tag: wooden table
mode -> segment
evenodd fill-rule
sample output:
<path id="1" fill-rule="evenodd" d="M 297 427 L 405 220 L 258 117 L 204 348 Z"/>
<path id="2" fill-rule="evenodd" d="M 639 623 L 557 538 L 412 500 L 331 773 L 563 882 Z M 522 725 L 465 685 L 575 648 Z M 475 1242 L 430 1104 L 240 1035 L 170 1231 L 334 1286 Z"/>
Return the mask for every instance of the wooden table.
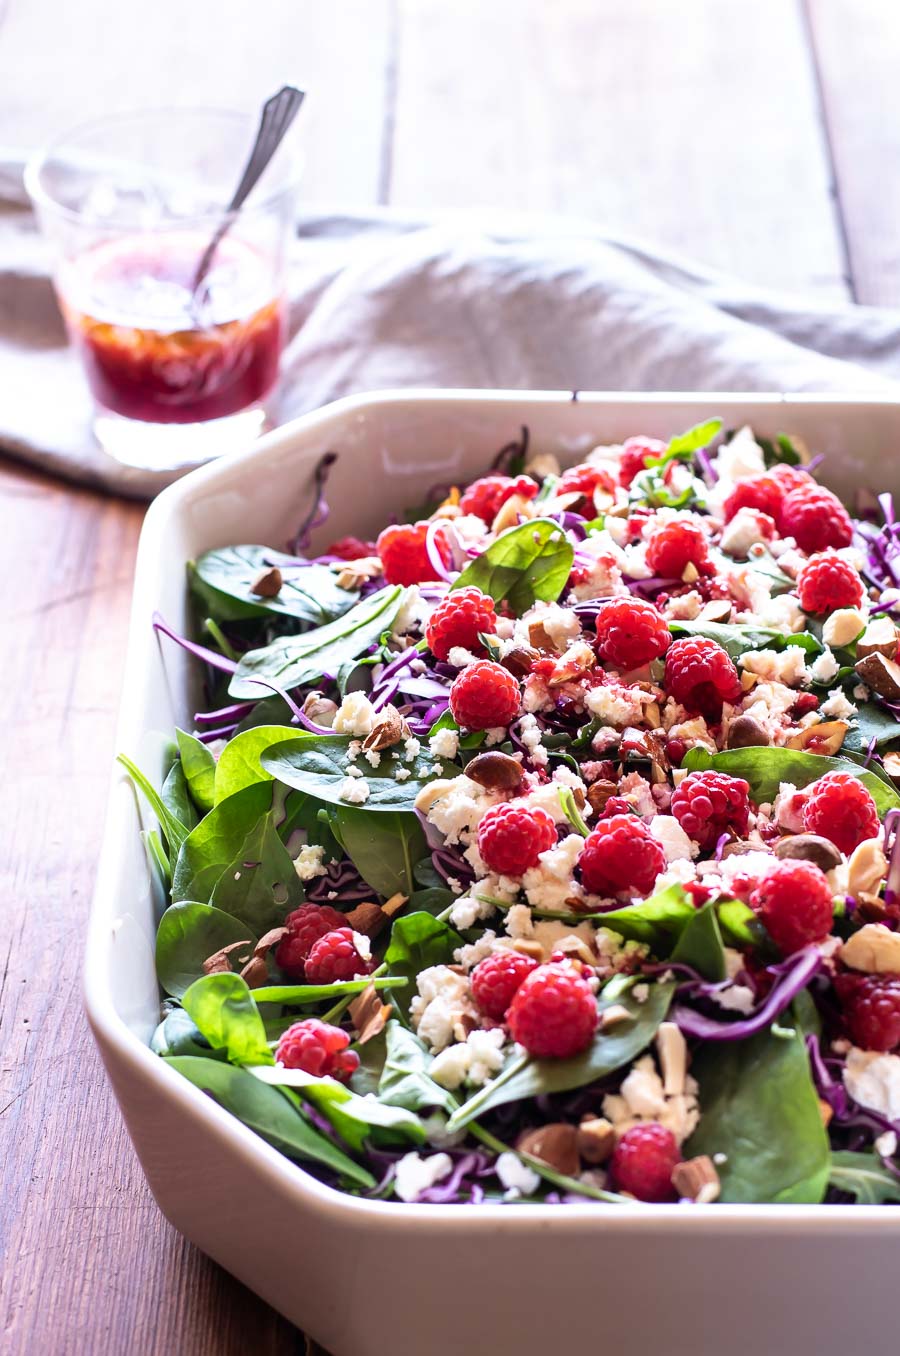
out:
<path id="1" fill-rule="evenodd" d="M 613 230 L 634 233 L 761 284 L 877 304 L 900 303 L 900 85 L 900 22 L 887 0 L 560 0 L 338 0 L 328 5 L 299 0 L 161 0 L 143 7 L 92 0 L 0 0 L 0 126 L 4 142 L 26 146 L 95 113 L 170 102 L 255 104 L 286 78 L 309 88 L 307 200 L 311 205 L 388 203 L 426 209 L 480 205 L 589 214 Z M 0 822 L 3 826 L 0 1124 L 3 1145 L 1 1350 L 31 1356 L 290 1354 L 305 1349 L 298 1332 L 177 1236 L 158 1214 L 129 1146 L 80 1010 L 80 972 L 83 936 L 106 792 L 140 507 L 60 485 L 6 463 L 0 469 L 0 533 L 7 584 Z"/>

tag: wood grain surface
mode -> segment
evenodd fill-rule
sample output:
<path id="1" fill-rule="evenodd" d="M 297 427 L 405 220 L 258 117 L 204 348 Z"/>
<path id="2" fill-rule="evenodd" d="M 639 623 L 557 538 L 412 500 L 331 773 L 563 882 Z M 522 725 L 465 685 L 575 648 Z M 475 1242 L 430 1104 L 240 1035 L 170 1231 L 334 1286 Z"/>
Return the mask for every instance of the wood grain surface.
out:
<path id="1" fill-rule="evenodd" d="M 24 147 L 96 113 L 148 104 L 254 104 L 285 78 L 310 88 L 306 201 L 361 205 L 382 201 L 423 209 L 477 205 L 581 214 L 763 284 L 883 304 L 900 302 L 900 188 L 893 169 L 900 146 L 900 18 L 885 0 L 640 0 L 455 0 L 198 0 L 115 6 L 107 0 L 0 0 L 0 140 Z M 7 1356 L 285 1356 L 306 1351 L 303 1335 L 175 1235 L 152 1201 L 117 1114 L 80 1009 L 80 958 L 112 754 L 133 561 L 142 510 L 0 466 L 0 553 L 6 578 L 5 685 L 2 721 L 0 946 L 4 963 L 0 1004 L 0 1350 Z"/>

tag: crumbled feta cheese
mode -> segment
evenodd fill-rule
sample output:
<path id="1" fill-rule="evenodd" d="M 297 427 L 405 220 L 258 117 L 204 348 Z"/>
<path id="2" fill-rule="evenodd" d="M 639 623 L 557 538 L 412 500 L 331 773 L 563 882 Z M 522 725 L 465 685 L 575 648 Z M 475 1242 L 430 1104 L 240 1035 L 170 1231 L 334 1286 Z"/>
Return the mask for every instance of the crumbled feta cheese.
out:
<path id="1" fill-rule="evenodd" d="M 489 917 L 495 912 L 495 905 L 489 900 L 470 894 L 464 894 L 454 903 L 449 918 L 453 927 L 462 931 L 467 931 L 474 927 L 476 923 Z"/>
<path id="2" fill-rule="evenodd" d="M 501 1070 L 504 1060 L 502 1050 L 505 1040 L 503 1028 L 498 1027 L 488 1030 L 476 1029 L 469 1033 L 465 1041 L 452 1045 L 436 1055 L 430 1066 L 429 1073 L 433 1080 L 443 1087 L 452 1090 L 459 1088 L 464 1082 L 474 1086 L 481 1086 Z"/>
<path id="3" fill-rule="evenodd" d="M 896 1154 L 898 1146 L 898 1135 L 892 1130 L 881 1133 L 874 1141 L 874 1148 L 879 1155 L 884 1158 L 891 1158 Z"/>
<path id="4" fill-rule="evenodd" d="M 410 1152 L 399 1160 L 395 1167 L 394 1190 L 400 1200 L 409 1203 L 417 1200 L 421 1194 L 449 1175 L 453 1167 L 453 1161 L 448 1154 L 442 1152 L 425 1158 L 414 1152 Z"/>
<path id="5" fill-rule="evenodd" d="M 557 603 L 539 604 L 528 611 L 522 619 L 527 624 L 532 621 L 540 623 L 556 649 L 561 652 L 566 650 L 570 643 L 580 638 L 582 629 L 578 616 L 572 609 L 560 607 Z"/>
<path id="6" fill-rule="evenodd" d="M 478 1019 L 471 1001 L 468 979 L 445 966 L 434 966 L 421 971 L 417 977 L 418 995 L 412 999 L 410 1007 L 411 1018 L 420 1038 L 427 1043 L 433 1052 L 438 1052 L 456 1040 L 464 1040 L 466 1035 L 466 1021 Z"/>
<path id="7" fill-rule="evenodd" d="M 534 932 L 534 926 L 530 909 L 525 905 L 517 904 L 510 907 L 507 911 L 505 919 L 505 927 L 508 935 L 513 939 L 526 939 L 532 937 Z"/>
<path id="8" fill-rule="evenodd" d="M 323 863 L 324 847 L 317 845 L 304 845 L 294 861 L 294 869 L 300 881 L 306 881 L 326 873 L 326 869 Z"/>
<path id="9" fill-rule="evenodd" d="M 436 758 L 441 758 L 452 760 L 456 758 L 459 746 L 459 732 L 449 729 L 441 729 L 429 740 L 429 750 L 431 755 Z"/>
<path id="10" fill-rule="evenodd" d="M 853 1047 L 847 1055 L 843 1077 L 844 1084 L 850 1096 L 860 1105 L 875 1111 L 892 1121 L 900 1121 L 900 1055 L 886 1054 L 863 1050 Z"/>
<path id="11" fill-rule="evenodd" d="M 334 733 L 364 737 L 371 733 L 378 716 L 366 693 L 356 691 L 347 694 L 336 711 L 332 728 Z"/>
<path id="12" fill-rule="evenodd" d="M 347 775 L 351 778 L 360 778 L 364 776 L 363 770 L 357 767 L 348 764 L 345 768 Z"/>
<path id="13" fill-rule="evenodd" d="M 555 847 L 540 854 L 537 865 L 523 873 L 522 883 L 528 902 L 534 907 L 551 911 L 564 909 L 570 899 L 580 900 L 583 895 L 582 887 L 574 880 L 573 870 L 585 840 L 578 834 L 570 834 Z"/>
<path id="14" fill-rule="evenodd" d="M 490 727 L 485 732 L 485 747 L 489 748 L 501 743 L 507 738 L 507 731 L 505 727 Z"/>
<path id="15" fill-rule="evenodd" d="M 825 684 L 835 677 L 840 667 L 830 648 L 826 647 L 822 653 L 808 666 L 808 676 L 810 681 L 817 684 Z"/>
<path id="16" fill-rule="evenodd" d="M 421 743 L 417 738 L 410 736 L 404 742 L 404 761 L 410 762 L 414 761 L 421 751 Z"/>
<path id="17" fill-rule="evenodd" d="M 447 662 L 457 669 L 463 669 L 474 663 L 478 662 L 478 657 L 470 651 L 461 646 L 454 646 L 450 648 L 447 658 Z"/>
<path id="18" fill-rule="evenodd" d="M 860 683 L 854 686 L 851 694 L 854 700 L 858 702 L 864 702 L 868 700 L 870 696 L 870 692 L 868 688 L 865 684 Z"/>
<path id="19" fill-rule="evenodd" d="M 620 728 L 639 725 L 643 718 L 644 698 L 648 696 L 640 688 L 632 688 L 617 684 L 593 687 L 585 695 L 584 700 L 587 711 L 607 725 Z"/>
<path id="20" fill-rule="evenodd" d="M 530 758 L 534 764 L 543 766 L 547 765 L 549 756 L 547 750 L 542 747 L 542 731 L 535 716 L 527 712 L 518 723 L 518 732 L 520 740 L 527 750 Z"/>
<path id="21" fill-rule="evenodd" d="M 348 776 L 341 784 L 339 790 L 339 799 L 351 804 L 364 804 L 370 796 L 370 788 L 368 782 L 360 778 L 356 779 Z"/>
<path id="22" fill-rule="evenodd" d="M 603 1098 L 602 1112 L 613 1124 L 618 1139 L 629 1129 L 643 1121 L 654 1121 L 663 1125 L 671 1131 L 679 1145 L 692 1134 L 699 1121 L 698 1084 L 689 1074 L 684 1078 L 683 1089 L 667 1095 L 653 1057 L 647 1054 L 635 1063 L 623 1081 L 618 1094 L 608 1094 Z"/>
<path id="23" fill-rule="evenodd" d="M 402 767 L 398 767 L 394 773 L 394 779 L 399 782 L 403 782 L 409 779 L 412 774 L 410 769 Z"/>
<path id="24" fill-rule="evenodd" d="M 824 715 L 846 720 L 858 714 L 858 708 L 849 701 L 839 687 L 829 691 L 828 699 L 819 706 L 819 712 Z"/>
<path id="25" fill-rule="evenodd" d="M 695 857 L 700 853 L 699 845 L 692 841 L 676 819 L 670 815 L 655 815 L 648 826 L 652 837 L 663 846 L 667 863 Z"/>
<path id="26" fill-rule="evenodd" d="M 765 463 L 763 450 L 755 440 L 751 428 L 743 425 L 729 441 L 720 448 L 715 463 L 720 480 L 736 481 L 764 473 Z"/>
<path id="27" fill-rule="evenodd" d="M 634 999 L 637 1003 L 642 1004 L 646 1002 L 649 997 L 649 985 L 642 983 L 634 986 L 631 992 Z"/>
<path id="28" fill-rule="evenodd" d="M 381 760 L 381 752 L 374 750 L 369 750 L 364 752 L 364 758 L 373 768 L 377 768 L 380 764 Z"/>
<path id="29" fill-rule="evenodd" d="M 492 929 L 487 929 L 476 941 L 470 944 L 465 944 L 454 952 L 454 961 L 464 967 L 467 971 L 471 970 L 497 948 L 498 942 L 497 934 Z M 455 921 L 451 918 L 454 926 L 460 926 Z"/>
<path id="30" fill-rule="evenodd" d="M 843 648 L 851 644 L 865 628 L 866 618 L 858 608 L 843 608 L 833 612 L 825 621 L 822 630 L 823 642 L 832 647 Z"/>
<path id="31" fill-rule="evenodd" d="M 452 845 L 460 842 L 469 843 L 473 838 L 479 821 L 484 814 L 498 799 L 495 794 L 487 791 L 477 783 L 464 775 L 431 784 L 428 789 L 430 800 L 426 812 L 428 820 L 444 835 L 448 844 Z"/>
<path id="32" fill-rule="evenodd" d="M 787 645 L 783 651 L 762 650 L 745 653 L 740 658 L 740 664 L 742 668 L 764 679 L 789 686 L 804 683 L 808 678 L 804 652 L 798 645 Z"/>
<path id="33" fill-rule="evenodd" d="M 498 1156 L 495 1166 L 496 1173 L 510 1200 L 532 1195 L 539 1187 L 541 1179 L 538 1173 L 527 1165 L 513 1152 L 505 1151 Z"/>
<path id="34" fill-rule="evenodd" d="M 370 961 L 372 956 L 371 941 L 367 935 L 360 933 L 356 931 L 352 931 L 352 938 L 355 949 L 363 961 Z"/>
<path id="35" fill-rule="evenodd" d="M 574 925 L 557 920 L 535 920 L 533 928 L 532 939 L 541 946 L 543 953 L 543 960 L 548 961 L 555 950 L 568 951 L 570 942 L 583 944 L 593 955 L 594 945 L 594 929 L 588 921 Z"/>
<path id="36" fill-rule="evenodd" d="M 742 507 L 724 527 L 720 541 L 721 550 L 732 557 L 744 559 L 748 556 L 751 547 L 759 542 L 769 540 L 774 532 L 774 523 L 767 515 L 748 507 Z"/>
<path id="37" fill-rule="evenodd" d="M 721 988 L 710 991 L 710 996 L 717 1005 L 728 1011 L 734 1011 L 746 1016 L 753 1010 L 756 1000 L 754 990 L 748 986 L 744 985 L 731 983 Z"/>

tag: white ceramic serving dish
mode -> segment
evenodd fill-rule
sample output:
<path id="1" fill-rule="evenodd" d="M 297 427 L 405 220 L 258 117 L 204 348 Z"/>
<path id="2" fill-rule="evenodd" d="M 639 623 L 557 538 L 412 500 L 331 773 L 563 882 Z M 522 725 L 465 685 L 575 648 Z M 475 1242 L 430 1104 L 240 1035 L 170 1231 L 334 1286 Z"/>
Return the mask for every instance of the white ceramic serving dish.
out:
<path id="1" fill-rule="evenodd" d="M 188 1238 L 337 1356 L 541 1355 L 585 1346 L 682 1356 L 829 1356 L 864 1350 L 872 1356 L 896 1352 L 896 1279 L 900 1265 L 900 1209 L 887 1207 L 586 1206 L 421 1206 L 358 1201 L 324 1186 L 270 1147 L 154 1056 L 146 1044 L 159 1016 L 152 950 L 158 909 L 139 836 L 143 813 L 125 776 L 115 776 L 88 937 L 85 987 L 88 1014 L 138 1156 L 162 1212 Z M 846 495 L 857 485 L 900 488 L 900 402 L 776 395 L 582 395 L 422 391 L 348 398 L 271 434 L 246 453 L 200 469 L 164 492 L 149 509 L 138 555 L 119 744 L 153 777 L 173 726 L 190 724 L 192 678 L 180 649 L 154 636 L 150 618 L 157 608 L 177 630 L 187 625 L 183 563 L 204 549 L 245 540 L 282 545 L 308 507 L 310 470 L 327 448 L 340 453 L 327 489 L 333 513 L 317 544 L 347 533 L 373 536 L 397 507 L 416 502 L 431 483 L 471 479 L 527 424 L 533 448 L 552 450 L 571 463 L 598 441 L 618 441 L 636 431 L 666 437 L 716 413 L 732 427 L 749 420 L 760 433 L 795 432 L 828 456 L 824 478 Z"/>

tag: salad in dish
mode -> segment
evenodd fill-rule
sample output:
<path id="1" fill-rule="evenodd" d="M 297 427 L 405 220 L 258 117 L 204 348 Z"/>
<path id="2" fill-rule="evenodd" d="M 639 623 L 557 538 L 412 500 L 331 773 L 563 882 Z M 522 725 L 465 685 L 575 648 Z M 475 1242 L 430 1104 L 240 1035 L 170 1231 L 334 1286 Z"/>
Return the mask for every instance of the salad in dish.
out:
<path id="1" fill-rule="evenodd" d="M 183 645 L 201 667 L 206 699 L 190 730 L 175 730 L 165 781 L 158 791 L 128 757 L 120 758 L 159 820 L 143 839 L 168 900 L 155 943 L 163 1006 L 152 1050 L 271 1144 L 328 1184 L 371 1200 L 440 1203 L 848 1203 L 900 1202 L 900 632 L 900 536 L 888 494 L 847 508 L 816 480 L 808 450 L 784 434 L 773 440 L 711 420 L 665 442 L 641 436 L 594 449 L 575 467 L 529 449 L 527 429 L 472 484 L 440 486 L 371 541 L 345 537 L 311 556 L 310 531 L 326 521 L 329 454 L 317 467 L 313 509 L 286 551 L 246 543 L 208 552 L 188 566 L 197 630 L 183 637 L 155 617 L 162 643 Z"/>

